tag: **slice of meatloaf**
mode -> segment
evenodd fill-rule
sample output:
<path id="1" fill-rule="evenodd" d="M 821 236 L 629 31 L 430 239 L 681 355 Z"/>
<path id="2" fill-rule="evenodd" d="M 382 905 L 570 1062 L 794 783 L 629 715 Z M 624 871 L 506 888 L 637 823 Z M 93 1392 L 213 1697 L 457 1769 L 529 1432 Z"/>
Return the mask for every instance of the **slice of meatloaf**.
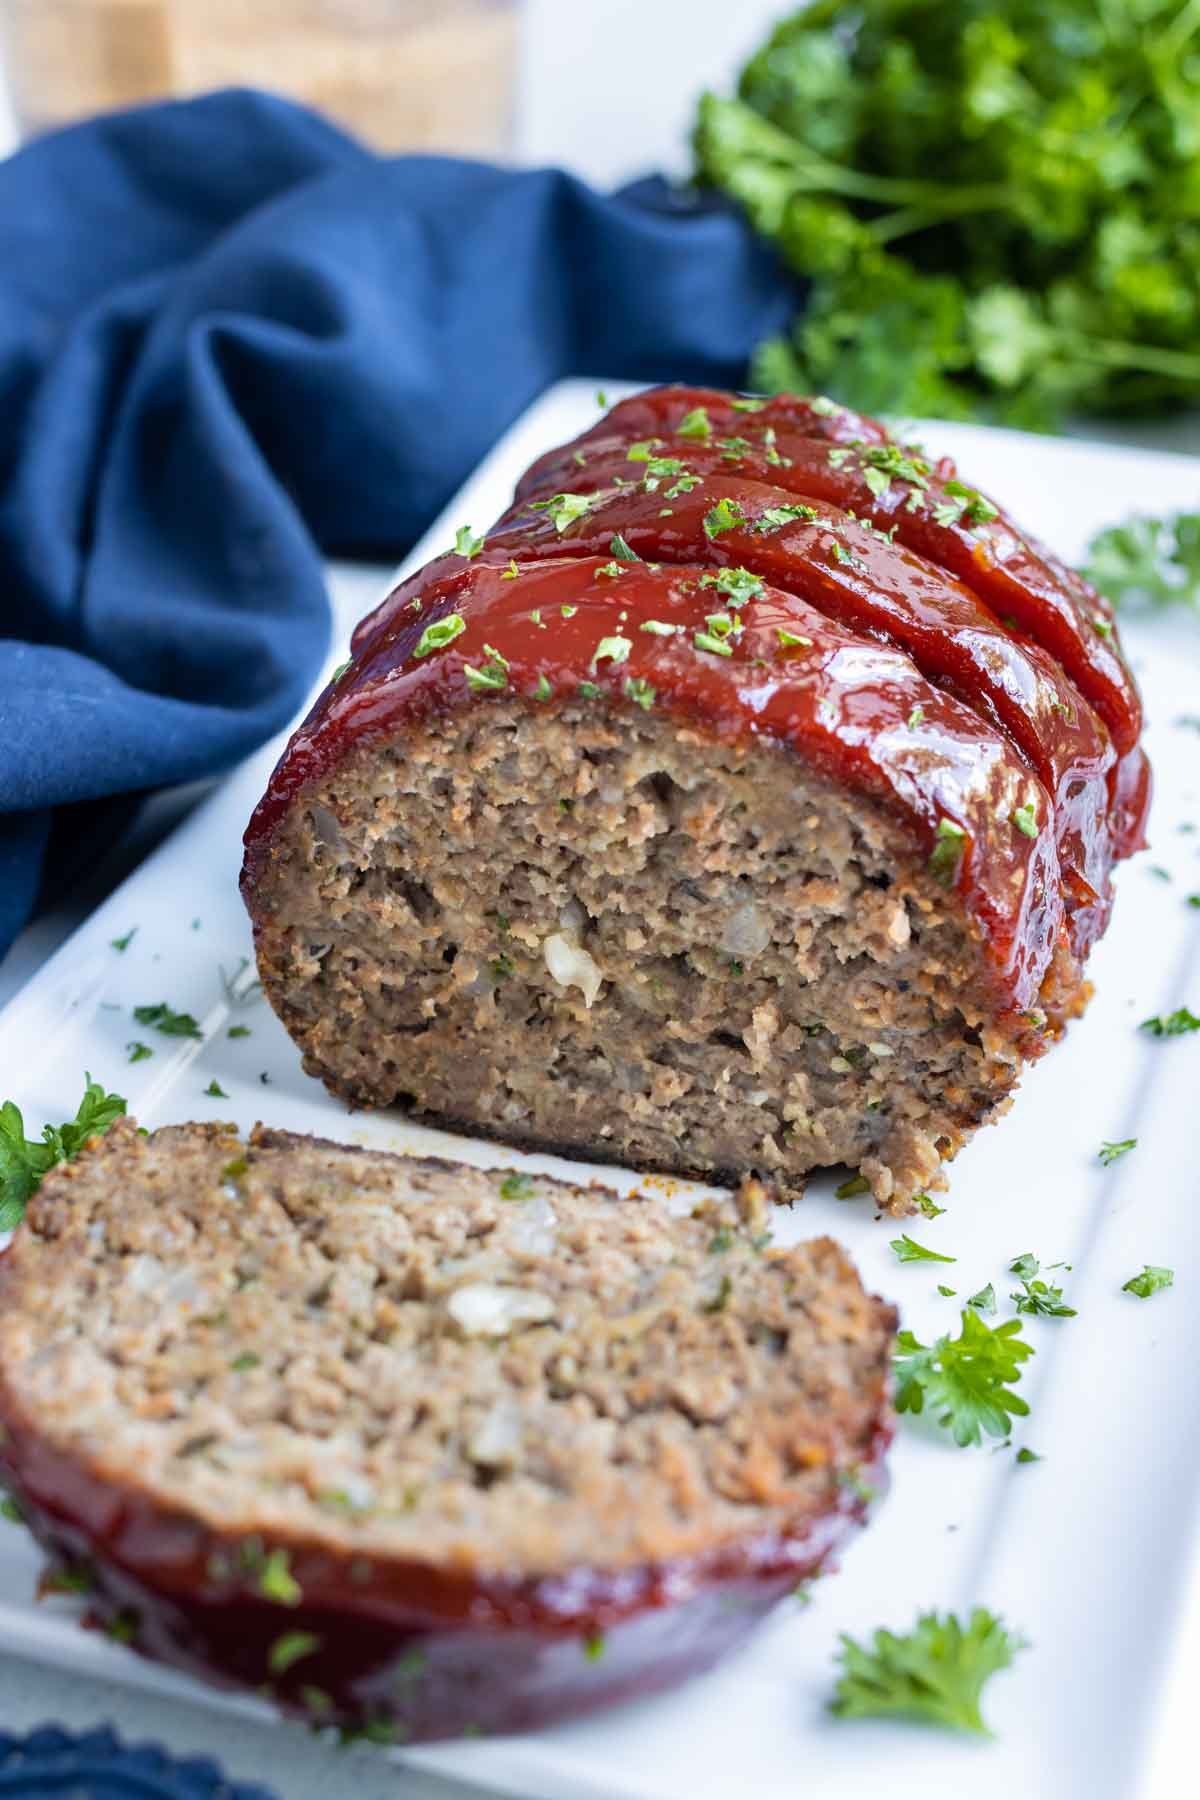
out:
<path id="1" fill-rule="evenodd" d="M 401 1106 L 440 1124 L 641 1166 L 723 1179 L 751 1167 L 794 1194 L 812 1167 L 849 1163 L 888 1209 L 905 1212 L 974 1128 L 1002 1110 L 1020 1073 L 1083 1004 L 1082 961 L 1110 915 L 1112 863 L 1140 844 L 1148 792 L 1137 694 L 1104 603 L 955 473 L 832 404 L 663 388 L 622 403 L 591 432 L 532 469 L 514 506 L 471 557 L 444 555 L 402 585 L 355 632 L 353 660 L 293 738 L 248 829 L 243 883 L 265 989 L 313 1072 L 356 1104 Z"/>
<path id="2" fill-rule="evenodd" d="M 87 1587 L 92 1618 L 150 1657 L 267 1694 L 287 1709 L 391 1741 L 527 1727 L 671 1684 L 735 1646 L 796 1581 L 818 1572 L 861 1515 L 890 1431 L 887 1395 L 893 1310 L 866 1295 L 842 1251 L 828 1239 L 773 1250 L 762 1188 L 674 1217 L 663 1199 L 366 1151 L 258 1128 L 246 1144 L 227 1125 L 182 1125 L 143 1135 L 127 1120 L 45 1180 L 0 1267 L 0 1472 L 54 1563 Z"/>

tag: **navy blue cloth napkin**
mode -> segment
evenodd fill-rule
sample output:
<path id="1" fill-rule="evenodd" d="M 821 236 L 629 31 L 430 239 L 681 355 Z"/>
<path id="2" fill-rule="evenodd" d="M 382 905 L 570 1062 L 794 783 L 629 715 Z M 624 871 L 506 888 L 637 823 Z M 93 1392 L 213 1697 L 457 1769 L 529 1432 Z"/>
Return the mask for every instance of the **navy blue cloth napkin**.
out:
<path id="1" fill-rule="evenodd" d="M 216 1764 L 207 1759 L 173 1760 L 155 1746 L 126 1747 L 107 1728 L 72 1737 L 57 1728 L 47 1727 L 19 1739 L 0 1732 L 0 1800 L 46 1800 L 53 1795 L 62 1800 L 274 1800 L 271 1791 L 257 1786 L 229 1785 Z"/>
<path id="2" fill-rule="evenodd" d="M 555 378 L 582 375 L 738 383 L 754 342 L 783 323 L 796 301 L 790 284 L 729 211 L 675 202 L 660 182 L 605 198 L 560 171 L 515 172 L 442 157 L 379 159 L 312 113 L 258 93 L 236 91 L 104 117 L 32 144 L 0 167 L 0 955 L 35 906 L 57 809 L 62 840 L 112 818 L 98 803 L 217 772 L 261 742 L 298 708 L 328 643 L 321 552 L 398 557 L 508 424 Z"/>

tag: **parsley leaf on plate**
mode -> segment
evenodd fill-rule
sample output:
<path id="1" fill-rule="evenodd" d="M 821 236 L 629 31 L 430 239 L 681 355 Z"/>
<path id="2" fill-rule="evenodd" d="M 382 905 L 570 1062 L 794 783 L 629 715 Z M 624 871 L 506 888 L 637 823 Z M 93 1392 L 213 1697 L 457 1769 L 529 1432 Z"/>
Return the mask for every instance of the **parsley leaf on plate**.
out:
<path id="1" fill-rule="evenodd" d="M 902 1330 L 897 1337 L 895 1406 L 898 1412 L 919 1414 L 927 1407 L 942 1428 L 949 1430 L 959 1446 L 981 1445 L 983 1433 L 1002 1439 L 1011 1432 L 1012 1415 L 1028 1415 L 1028 1403 L 1007 1385 L 1020 1379 L 1020 1367 L 1035 1351 L 1021 1336 L 1021 1321 L 1013 1318 L 991 1328 L 970 1305 L 961 1313 L 961 1331 L 957 1339 L 943 1333 L 931 1346 L 922 1345 L 910 1329 Z"/>
<path id="2" fill-rule="evenodd" d="M 1135 1137 L 1126 1140 L 1102 1142 L 1098 1154 L 1102 1165 L 1106 1167 L 1110 1166 L 1124 1154 L 1136 1147 L 1138 1141 Z"/>
<path id="3" fill-rule="evenodd" d="M 165 1003 L 157 1003 L 133 1007 L 133 1016 L 138 1023 L 155 1029 L 163 1035 L 192 1038 L 200 1038 L 202 1033 L 194 1017 L 189 1013 L 175 1010 Z"/>
<path id="4" fill-rule="evenodd" d="M 1144 1299 L 1173 1286 L 1174 1278 L 1174 1271 L 1166 1266 L 1143 1265 L 1142 1272 L 1132 1277 L 1122 1285 L 1122 1291 L 1130 1293 Z"/>
<path id="5" fill-rule="evenodd" d="M 942 1254 L 927 1248 L 918 1243 L 906 1233 L 898 1238 L 890 1241 L 890 1246 L 901 1263 L 921 1261 L 926 1262 L 951 1263 L 957 1261 L 955 1257 Z"/>
<path id="6" fill-rule="evenodd" d="M 0 1232 L 10 1232 L 21 1222 L 27 1202 L 51 1167 L 72 1159 L 91 1137 L 103 1134 L 125 1111 L 125 1098 L 108 1092 L 89 1075 L 85 1075 L 85 1091 L 74 1118 L 58 1126 L 44 1125 L 41 1142 L 26 1140 L 22 1113 L 10 1100 L 0 1106 Z"/>
<path id="7" fill-rule="evenodd" d="M 1138 1028 L 1157 1038 L 1172 1037 L 1200 1031 L 1200 1018 L 1196 1017 L 1186 1006 L 1182 1006 L 1167 1015 L 1154 1015 L 1140 1023 Z"/>
<path id="8" fill-rule="evenodd" d="M 1027 1647 L 1025 1640 L 1008 1631 L 1001 1620 L 982 1607 L 974 1609 L 965 1627 L 954 1614 L 922 1613 L 911 1633 L 897 1634 L 880 1627 L 866 1646 L 846 1634 L 841 1634 L 840 1677 L 829 1709 L 841 1718 L 891 1717 L 908 1719 L 990 1736 L 981 1713 L 981 1694 L 990 1677 L 1011 1665 L 1017 1652 Z"/>

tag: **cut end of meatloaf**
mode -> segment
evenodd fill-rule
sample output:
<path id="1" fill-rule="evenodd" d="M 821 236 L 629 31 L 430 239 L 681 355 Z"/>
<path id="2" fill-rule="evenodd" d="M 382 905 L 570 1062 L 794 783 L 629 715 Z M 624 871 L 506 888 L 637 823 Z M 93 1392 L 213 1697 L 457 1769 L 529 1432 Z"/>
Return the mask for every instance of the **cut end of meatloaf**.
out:
<path id="1" fill-rule="evenodd" d="M 661 1199 L 364 1151 L 258 1128 L 247 1144 L 222 1125 L 171 1126 L 144 1137 L 127 1121 L 45 1182 L 3 1266 L 0 1324 L 0 1420 L 136 1506 L 199 1524 L 216 1540 L 316 1545 L 333 1560 L 363 1556 L 516 1582 L 565 1575 L 581 1566 L 620 1572 L 802 1530 L 836 1505 L 841 1487 L 877 1456 L 886 1402 L 892 1310 L 865 1295 L 843 1252 L 828 1239 L 773 1251 L 761 1188 L 676 1218 Z"/>
<path id="2" fill-rule="evenodd" d="M 494 701 L 393 737 L 365 740 L 291 806 L 257 870 L 253 892 L 259 972 L 309 1071 L 356 1105 L 400 1107 L 428 1121 L 512 1142 L 722 1181 L 751 1168 L 791 1197 L 814 1168 L 849 1164 L 888 1210 L 905 1213 L 972 1129 L 1003 1111 L 1042 1021 L 996 1011 L 978 930 L 901 820 L 768 743 L 725 742 L 633 706 L 612 713 L 582 702 L 535 710 Z M 1079 991 L 1073 964 L 1060 987 L 1063 1011 Z"/>

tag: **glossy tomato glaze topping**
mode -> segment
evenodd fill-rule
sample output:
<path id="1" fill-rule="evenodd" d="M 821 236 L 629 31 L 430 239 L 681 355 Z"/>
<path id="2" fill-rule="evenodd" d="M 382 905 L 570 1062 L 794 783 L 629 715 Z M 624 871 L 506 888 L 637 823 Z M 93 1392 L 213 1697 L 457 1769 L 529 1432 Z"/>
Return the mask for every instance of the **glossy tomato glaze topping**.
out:
<path id="1" fill-rule="evenodd" d="M 1119 759 L 1109 771 L 1109 835 L 1114 859 L 1126 857 L 1143 847 L 1151 790 L 1149 766 L 1138 743 L 1143 715 L 1135 683 L 1122 658 L 1111 605 L 1090 585 L 991 501 L 960 481 L 952 458 L 927 463 L 920 451 L 893 444 L 879 423 L 826 400 L 780 395 L 764 401 L 742 399 L 714 390 L 662 387 L 623 400 L 581 437 L 535 461 L 517 488 L 518 499 L 534 499 L 564 489 L 585 494 L 616 474 L 640 473 L 629 460 L 629 450 L 648 445 L 656 456 L 681 459 L 688 472 L 720 471 L 761 480 L 812 500 L 825 499 L 894 534 L 902 544 L 963 581 L 1003 627 L 1026 636 L 1053 656 L 1076 691 L 1093 706 L 1108 730 Z M 1093 938 L 1103 927 L 1104 901 L 1075 930 Z"/>
<path id="2" fill-rule="evenodd" d="M 1106 926 L 1111 906 L 1112 844 L 1108 780 L 1115 758 L 1108 732 L 1045 651 L 1005 629 L 964 585 L 869 525 L 822 501 L 799 502 L 782 490 L 719 472 L 664 505 L 663 480 L 654 490 L 606 488 L 596 492 L 586 513 L 557 530 L 553 509 L 517 505 L 487 538 L 489 559 L 554 555 L 564 549 L 599 555 L 617 531 L 646 561 L 709 561 L 718 566 L 741 566 L 808 600 L 825 615 L 872 639 L 892 643 L 908 654 L 926 677 L 1008 735 L 1050 794 L 1073 952 L 1081 960 Z"/>
<path id="3" fill-rule="evenodd" d="M 860 1483 L 839 1486 L 828 1509 L 782 1528 L 722 1544 L 706 1554 L 625 1569 L 579 1568 L 549 1579 L 448 1571 L 429 1565 L 338 1553 L 317 1542 L 228 1536 L 162 1507 L 132 1479 L 121 1485 L 47 1443 L 33 1423 L 20 1419 L 0 1375 L 0 1468 L 55 1569 L 86 1589 L 89 1621 L 150 1658 L 226 1684 L 249 1688 L 316 1725 L 337 1725 L 394 1743 L 526 1729 L 660 1690 L 710 1666 L 747 1638 L 761 1618 L 799 1583 L 829 1569 L 834 1553 L 865 1517 L 867 1496 L 882 1491 L 892 1418 L 882 1409 Z M 272 1552 L 284 1551 L 290 1586 L 274 1601 L 263 1594 L 262 1572 Z"/>
<path id="4" fill-rule="evenodd" d="M 703 566 L 654 567 L 609 556 L 543 560 L 520 567 L 452 557 L 405 585 L 402 602 L 380 609 L 348 668 L 324 694 L 292 740 L 246 830 L 245 890 L 252 895 L 276 828 L 293 800 L 332 770 L 355 745 L 394 736 L 468 707 L 512 700 L 551 707 L 570 702 L 656 710 L 716 740 L 795 752 L 818 775 L 880 804 L 910 835 L 914 848 L 957 893 L 980 938 L 981 959 L 1000 1011 L 1031 1011 L 1063 930 L 1063 905 L 1052 807 L 1046 789 L 1005 735 L 955 696 L 933 685 L 899 649 L 848 630 L 797 595 L 763 584 L 734 602 L 718 585 L 720 569 Z"/>
<path id="5" fill-rule="evenodd" d="M 951 458 L 928 463 L 920 451 L 892 443 L 880 424 L 827 401 L 782 396 L 751 403 L 713 390 L 664 387 L 622 401 L 588 432 L 533 464 L 516 489 L 520 501 L 562 489 L 582 492 L 593 461 L 627 455 L 630 444 L 662 437 L 653 453 L 683 459 L 700 474 L 715 467 L 765 481 L 807 498 L 826 500 L 895 533 L 899 541 L 965 581 L 1001 620 L 1009 620 L 1055 656 L 1068 676 L 1104 720 L 1119 754 L 1135 748 L 1141 727 L 1141 706 L 1135 683 L 1121 656 L 1109 606 L 1092 588 L 1016 525 L 996 504 L 970 487 L 956 493 L 957 472 Z"/>

